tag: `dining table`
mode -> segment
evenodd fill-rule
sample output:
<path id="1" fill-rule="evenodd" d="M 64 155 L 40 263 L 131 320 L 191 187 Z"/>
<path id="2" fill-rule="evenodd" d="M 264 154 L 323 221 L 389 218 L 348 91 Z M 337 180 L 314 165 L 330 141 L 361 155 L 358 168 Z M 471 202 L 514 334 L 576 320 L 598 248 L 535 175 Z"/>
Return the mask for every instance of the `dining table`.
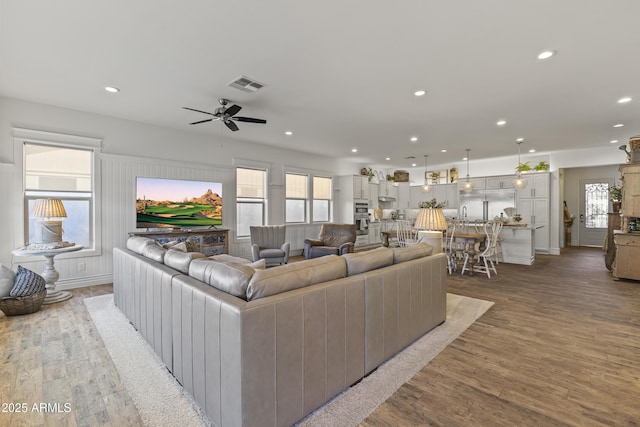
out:
<path id="1" fill-rule="evenodd" d="M 470 276 L 473 276 L 475 261 L 475 254 L 483 250 L 482 246 L 486 240 L 486 233 L 468 232 L 462 232 L 460 233 L 454 233 L 453 239 L 456 244 L 463 248 L 463 252 L 468 255 L 469 271 Z M 464 270 L 462 272 L 464 275 Z"/>

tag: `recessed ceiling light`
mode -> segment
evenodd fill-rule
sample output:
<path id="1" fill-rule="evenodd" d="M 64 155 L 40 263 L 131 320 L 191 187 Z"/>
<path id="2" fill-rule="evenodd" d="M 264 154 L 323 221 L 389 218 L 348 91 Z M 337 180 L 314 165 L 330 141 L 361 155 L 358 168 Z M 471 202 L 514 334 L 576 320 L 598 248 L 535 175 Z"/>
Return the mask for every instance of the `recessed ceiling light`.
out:
<path id="1" fill-rule="evenodd" d="M 441 151 L 442 153 L 446 153 L 447 151 L 447 149 L 442 149 Z"/>
<path id="2" fill-rule="evenodd" d="M 516 140 L 517 142 L 521 142 L 524 141 L 524 138 L 517 138 Z"/>
<path id="3" fill-rule="evenodd" d="M 426 93 L 426 91 L 424 90 L 419 90 L 415 92 L 414 91 L 414 95 L 419 97 L 425 95 Z"/>
<path id="4" fill-rule="evenodd" d="M 357 148 L 353 148 L 351 151 L 354 153 L 358 152 L 358 149 Z"/>
<path id="5" fill-rule="evenodd" d="M 499 121 L 495 123 L 499 126 L 503 126 L 507 123 L 506 120 L 499 120 Z"/>
<path id="6" fill-rule="evenodd" d="M 538 54 L 538 59 L 542 59 L 541 60 L 550 58 L 556 54 L 557 52 L 554 50 L 545 50 Z"/>
<path id="7" fill-rule="evenodd" d="M 620 123 L 618 124 L 613 125 L 614 129 L 615 128 L 623 127 L 625 125 L 621 123 Z"/>
<path id="8" fill-rule="evenodd" d="M 121 90 L 115 87 L 110 86 L 106 86 L 104 87 L 105 91 L 106 91 L 110 93 L 117 93 Z"/>
<path id="9" fill-rule="evenodd" d="M 288 135 L 289 136 L 293 134 L 293 132 L 291 131 L 285 131 L 285 135 Z"/>
<path id="10" fill-rule="evenodd" d="M 418 139 L 418 137 L 414 136 L 410 138 L 411 143 L 412 142 L 416 142 Z"/>
<path id="11" fill-rule="evenodd" d="M 386 157 L 386 158 L 384 159 L 388 161 L 392 159 L 390 157 Z"/>
<path id="12" fill-rule="evenodd" d="M 412 167 L 416 167 L 418 165 L 416 163 L 412 163 Z"/>
<path id="13" fill-rule="evenodd" d="M 465 157 L 461 160 L 465 161 L 468 160 L 468 159 L 469 158 Z"/>
<path id="14" fill-rule="evenodd" d="M 529 153 L 533 153 L 537 151 L 535 149 L 531 149 L 530 148 Z"/>
<path id="15" fill-rule="evenodd" d="M 621 98 L 616 102 L 621 103 L 627 103 L 631 101 L 633 99 L 630 97 L 625 97 Z"/>
<path id="16" fill-rule="evenodd" d="M 611 140 L 610 143 L 612 144 L 617 143 L 620 141 L 613 139 L 615 140 Z"/>

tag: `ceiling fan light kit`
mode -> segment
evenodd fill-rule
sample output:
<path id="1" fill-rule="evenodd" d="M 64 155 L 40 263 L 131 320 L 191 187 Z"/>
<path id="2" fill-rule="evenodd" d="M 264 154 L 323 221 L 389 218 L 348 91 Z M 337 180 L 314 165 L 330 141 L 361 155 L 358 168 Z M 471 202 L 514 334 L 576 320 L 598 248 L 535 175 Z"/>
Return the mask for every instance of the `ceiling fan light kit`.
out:
<path id="1" fill-rule="evenodd" d="M 235 122 L 242 122 L 266 124 L 266 120 L 257 118 L 237 116 L 235 115 L 243 108 L 236 104 L 227 107 L 229 100 L 222 97 L 219 101 L 221 107 L 216 108 L 213 113 L 195 109 L 188 107 L 182 107 L 185 109 L 209 115 L 214 117 L 190 123 L 190 125 L 194 125 L 217 120 L 221 120 L 231 131 L 238 131 L 239 128 Z"/>

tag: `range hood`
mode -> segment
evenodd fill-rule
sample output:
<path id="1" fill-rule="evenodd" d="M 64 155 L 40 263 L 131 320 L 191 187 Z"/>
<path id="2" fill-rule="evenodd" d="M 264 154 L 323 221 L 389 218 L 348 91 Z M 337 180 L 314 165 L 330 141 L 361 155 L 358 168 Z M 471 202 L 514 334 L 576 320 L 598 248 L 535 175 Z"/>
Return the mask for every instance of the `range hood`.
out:
<path id="1" fill-rule="evenodd" d="M 381 202 L 393 202 L 397 200 L 393 197 L 389 196 L 379 196 L 378 199 Z"/>

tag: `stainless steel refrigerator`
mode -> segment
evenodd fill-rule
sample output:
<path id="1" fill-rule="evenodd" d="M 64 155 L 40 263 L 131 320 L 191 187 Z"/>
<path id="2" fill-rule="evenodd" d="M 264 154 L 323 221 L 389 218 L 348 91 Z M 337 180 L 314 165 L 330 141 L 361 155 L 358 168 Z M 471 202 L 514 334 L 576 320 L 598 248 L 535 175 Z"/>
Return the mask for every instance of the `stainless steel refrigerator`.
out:
<path id="1" fill-rule="evenodd" d="M 495 190 L 475 190 L 469 193 L 461 192 L 459 198 L 460 205 L 459 219 L 466 219 L 470 221 L 481 220 L 491 220 L 504 214 L 504 209 L 510 207 L 515 207 L 516 199 L 516 193 L 514 189 L 499 189 Z"/>

